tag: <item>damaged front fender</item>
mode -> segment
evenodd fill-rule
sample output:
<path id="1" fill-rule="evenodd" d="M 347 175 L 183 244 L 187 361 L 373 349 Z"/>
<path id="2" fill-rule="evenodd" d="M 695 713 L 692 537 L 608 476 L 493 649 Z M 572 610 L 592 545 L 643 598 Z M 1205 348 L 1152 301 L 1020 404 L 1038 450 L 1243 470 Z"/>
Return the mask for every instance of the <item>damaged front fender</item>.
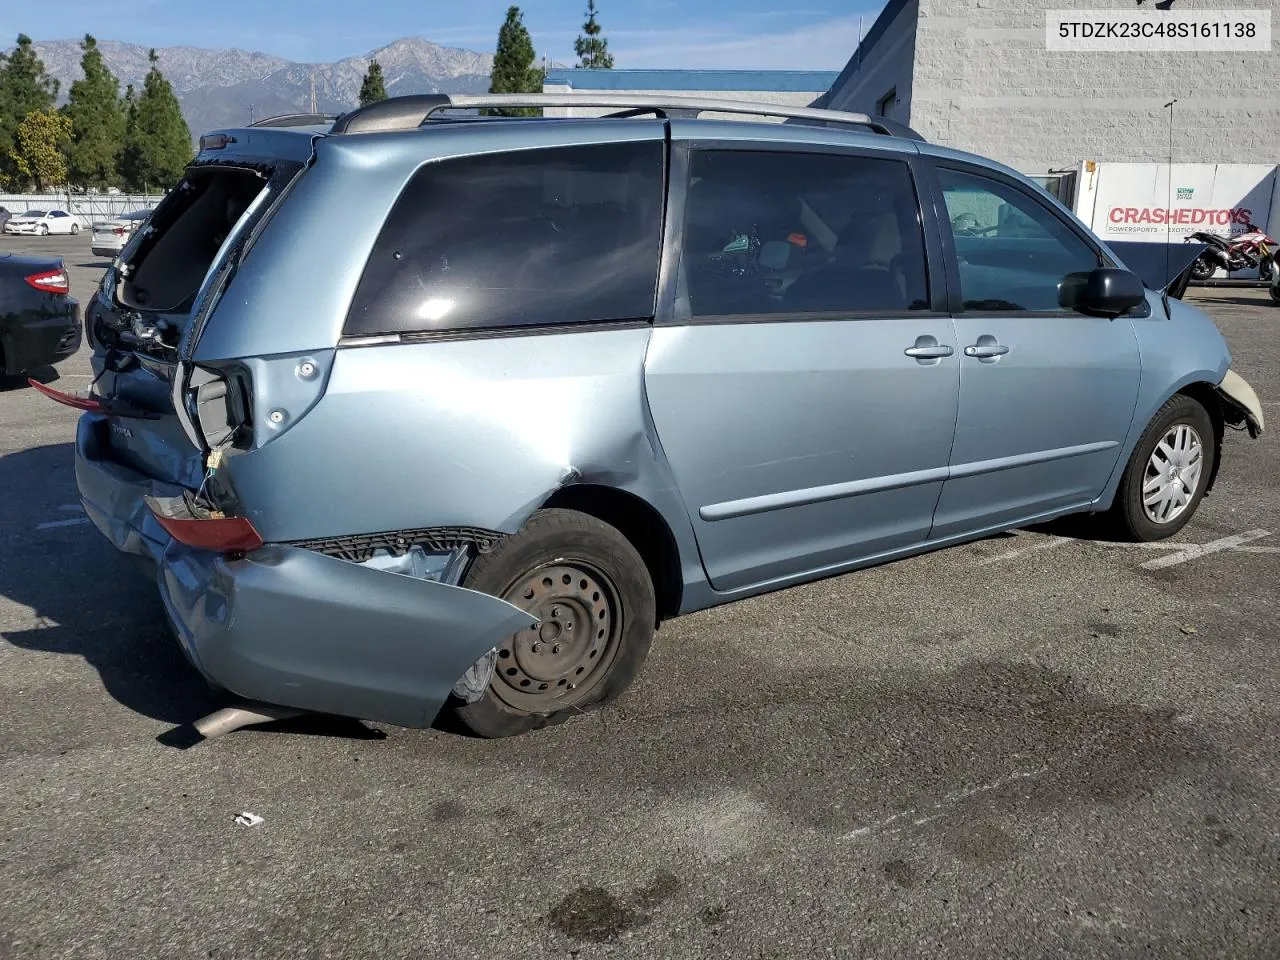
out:
<path id="1" fill-rule="evenodd" d="M 1253 439 L 1257 437 L 1264 431 L 1264 419 L 1261 404 L 1254 389 L 1240 376 L 1229 369 L 1223 379 L 1215 389 L 1222 400 L 1227 421 L 1235 426 L 1245 426 Z"/>
<path id="2" fill-rule="evenodd" d="M 267 546 L 238 561 L 171 543 L 165 551 L 160 572 L 160 591 L 174 629 L 192 662 L 210 681 L 242 697 L 290 707 L 412 727 L 429 727 L 459 677 L 503 638 L 537 623 L 533 617 L 503 600 L 460 587 L 363 566 L 294 547 Z"/>

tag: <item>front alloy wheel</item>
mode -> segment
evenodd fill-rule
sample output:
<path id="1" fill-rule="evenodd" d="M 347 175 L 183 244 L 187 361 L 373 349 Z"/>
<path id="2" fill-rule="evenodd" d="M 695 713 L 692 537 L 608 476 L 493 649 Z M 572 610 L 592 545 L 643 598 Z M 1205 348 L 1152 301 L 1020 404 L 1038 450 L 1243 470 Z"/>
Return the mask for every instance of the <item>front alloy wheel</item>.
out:
<path id="1" fill-rule="evenodd" d="M 1208 412 L 1197 400 L 1179 393 L 1165 403 L 1151 421 L 1133 451 L 1122 476 L 1108 519 L 1114 534 L 1125 539 L 1150 542 L 1171 537 L 1190 521 L 1206 492 L 1218 453 L 1218 436 Z"/>
<path id="2" fill-rule="evenodd" d="M 1148 461 L 1143 487 L 1143 505 L 1146 516 L 1155 524 L 1165 524 L 1173 522 L 1187 509 L 1198 490 L 1203 471 L 1204 446 L 1199 434 L 1190 423 L 1178 423 L 1170 428 L 1157 444 Z"/>

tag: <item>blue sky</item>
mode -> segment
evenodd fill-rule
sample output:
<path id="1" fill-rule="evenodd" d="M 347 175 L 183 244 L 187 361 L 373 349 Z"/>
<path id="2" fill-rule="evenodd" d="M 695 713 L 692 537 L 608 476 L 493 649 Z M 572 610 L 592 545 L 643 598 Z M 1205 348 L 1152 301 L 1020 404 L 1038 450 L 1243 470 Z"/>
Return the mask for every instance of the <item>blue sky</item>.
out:
<path id="1" fill-rule="evenodd" d="M 51 9 L 18 0 L 1 0 L 0 46 L 8 46 L 20 31 L 42 40 L 73 38 L 89 32 L 100 38 L 158 46 L 240 47 L 304 61 L 325 62 L 360 54 L 404 36 L 419 36 L 446 45 L 491 52 L 509 0 L 356 0 L 217 0 L 211 4 L 186 0 L 58 0 Z M 868 30 L 882 4 L 859 5 L 859 0 L 734 0 L 597 0 L 603 25 L 618 67 L 661 67 L 841 69 L 857 44 L 860 14 Z M 569 64 L 573 60 L 572 45 L 584 16 L 585 0 L 532 0 L 521 7 L 539 53 Z"/>

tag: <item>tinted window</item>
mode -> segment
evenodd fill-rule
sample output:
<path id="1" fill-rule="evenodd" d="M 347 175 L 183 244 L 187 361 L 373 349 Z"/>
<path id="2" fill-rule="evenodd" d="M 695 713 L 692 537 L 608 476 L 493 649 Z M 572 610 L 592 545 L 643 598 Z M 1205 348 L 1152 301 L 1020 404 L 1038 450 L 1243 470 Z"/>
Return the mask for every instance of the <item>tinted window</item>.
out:
<path id="1" fill-rule="evenodd" d="M 28 210 L 23 216 L 34 218 L 42 218 L 47 216 L 46 211 L 38 210 Z"/>
<path id="2" fill-rule="evenodd" d="M 694 153 L 686 208 L 682 271 L 692 316 L 820 312 L 895 312 L 928 309 L 928 292 L 923 239 L 916 196 L 907 164 L 903 161 L 804 153 L 705 151 Z"/>
<path id="3" fill-rule="evenodd" d="M 347 319 L 346 334 L 561 324 L 653 317 L 663 204 L 663 143 L 645 142 L 534 150 L 449 160 L 425 165 L 405 187 L 376 242 Z"/>
<path id="4" fill-rule="evenodd" d="M 1019 190 L 989 178 L 943 168 L 938 171 L 957 254 L 962 296 L 966 310 L 1005 310 L 1062 311 L 1058 289 L 1068 274 L 1089 271 L 1100 265 L 1096 252 L 1045 205 Z"/>
<path id="5" fill-rule="evenodd" d="M 66 213 L 61 211 L 51 211 L 51 216 L 55 218 L 62 218 L 70 215 Z"/>

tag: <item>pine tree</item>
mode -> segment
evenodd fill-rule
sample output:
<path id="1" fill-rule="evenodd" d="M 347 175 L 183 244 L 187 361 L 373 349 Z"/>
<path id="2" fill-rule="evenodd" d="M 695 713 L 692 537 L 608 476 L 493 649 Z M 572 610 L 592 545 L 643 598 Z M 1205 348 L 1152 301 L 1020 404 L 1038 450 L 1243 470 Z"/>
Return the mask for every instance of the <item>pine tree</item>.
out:
<path id="1" fill-rule="evenodd" d="M 388 95 L 385 85 L 384 76 L 380 63 L 376 60 L 371 60 L 367 71 L 363 79 L 359 93 L 359 105 L 364 106 L 371 103 L 388 99 Z"/>
<path id="2" fill-rule="evenodd" d="M 13 157 L 18 175 L 25 180 L 33 182 L 38 192 L 48 187 L 59 186 L 67 182 L 68 167 L 65 155 L 71 132 L 71 121 L 58 111 L 29 111 L 17 129 L 15 153 Z"/>
<path id="3" fill-rule="evenodd" d="M 576 55 L 580 58 L 579 68 L 610 69 L 614 66 L 613 56 L 608 52 L 608 41 L 601 36 L 602 29 L 596 18 L 597 10 L 594 0 L 588 0 L 587 9 L 587 19 L 583 25 L 583 33 L 576 39 L 574 47 Z"/>
<path id="4" fill-rule="evenodd" d="M 125 130 L 125 114 L 119 96 L 119 83 L 106 66 L 93 36 L 86 34 L 82 46 L 82 69 L 85 77 L 71 84 L 68 103 L 62 110 L 72 123 L 71 144 L 69 154 L 70 179 L 75 186 L 102 188 L 116 184 L 118 178 L 117 161 Z"/>
<path id="5" fill-rule="evenodd" d="M 542 91 L 543 72 L 533 68 L 535 52 L 531 36 L 522 21 L 522 13 L 518 6 L 510 6 L 506 18 L 499 32 L 491 77 L 490 93 L 534 93 Z M 491 113 L 508 116 L 525 116 L 539 114 L 539 110 L 526 108 L 496 109 Z"/>
<path id="6" fill-rule="evenodd" d="M 164 189 L 176 182 L 193 156 L 191 135 L 171 86 L 158 69 L 156 53 L 153 49 L 150 53 L 151 68 L 144 81 L 143 89 L 130 112 L 133 118 L 127 137 L 121 163 L 121 171 L 130 190 L 157 188 Z"/>
<path id="7" fill-rule="evenodd" d="M 18 128 L 28 113 L 49 111 L 55 106 L 59 83 L 48 76 L 43 63 L 35 52 L 31 38 L 24 34 L 18 34 L 16 48 L 6 56 L 0 56 L 0 180 L 8 181 L 20 186 L 28 179 L 18 171 L 16 157 Z"/>

